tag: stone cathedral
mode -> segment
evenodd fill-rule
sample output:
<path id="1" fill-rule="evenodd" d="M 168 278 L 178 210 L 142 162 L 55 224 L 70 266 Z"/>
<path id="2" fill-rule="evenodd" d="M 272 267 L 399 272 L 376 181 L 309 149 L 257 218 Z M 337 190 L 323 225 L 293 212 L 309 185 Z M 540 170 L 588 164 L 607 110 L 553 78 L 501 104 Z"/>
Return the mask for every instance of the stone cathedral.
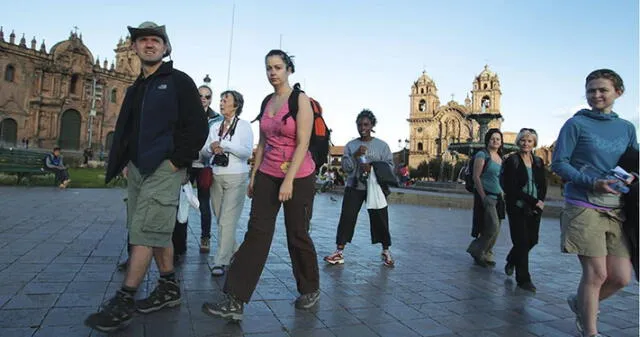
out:
<path id="1" fill-rule="evenodd" d="M 108 63 L 107 58 L 102 62 L 94 56 L 83 42 L 81 33 L 71 32 L 68 39 L 55 43 L 48 52 L 43 40 L 39 48 L 37 48 L 35 36 L 28 45 L 24 36 L 17 42 L 15 32 L 11 32 L 9 40 L 5 41 L 3 30 L 0 26 L 0 146 L 17 146 L 24 140 L 29 141 L 32 147 L 51 148 L 58 145 L 67 150 L 79 150 L 89 147 L 108 150 L 113 138 L 115 125 L 126 89 L 133 83 L 140 71 L 140 61 L 130 47 L 130 38 L 120 39 L 115 49 L 115 62 Z"/>
<path id="2" fill-rule="evenodd" d="M 453 99 L 444 105 L 441 105 L 435 81 L 424 72 L 411 86 L 410 103 L 410 117 L 406 120 L 410 123 L 409 158 L 408 163 L 410 167 L 416 168 L 421 162 L 442 156 L 447 160 L 447 148 L 449 144 L 461 142 L 483 142 L 478 137 L 479 123 L 468 118 L 470 115 L 483 113 L 501 114 L 500 105 L 501 93 L 498 75 L 492 71 L 485 65 L 484 70 L 476 76 L 472 83 L 471 98 L 467 95 L 463 106 Z M 501 118 L 489 122 L 489 128 L 501 127 Z"/>

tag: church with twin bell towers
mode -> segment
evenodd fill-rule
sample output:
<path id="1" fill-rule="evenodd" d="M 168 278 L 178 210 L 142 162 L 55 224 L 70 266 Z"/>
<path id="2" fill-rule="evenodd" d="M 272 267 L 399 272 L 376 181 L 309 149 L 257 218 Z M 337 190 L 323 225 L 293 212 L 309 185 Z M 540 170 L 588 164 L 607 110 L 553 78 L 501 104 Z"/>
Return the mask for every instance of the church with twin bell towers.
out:
<path id="1" fill-rule="evenodd" d="M 441 106 L 436 83 L 424 70 L 420 77 L 412 84 L 410 98 L 410 115 L 408 119 L 410 131 L 410 136 L 408 144 L 408 165 L 413 168 L 417 168 L 420 163 L 424 161 L 428 162 L 435 158 L 441 157 L 445 160 L 451 160 L 447 150 L 448 145 L 453 143 L 478 142 L 483 142 L 479 137 L 479 124 L 468 116 L 475 114 L 487 113 L 501 115 L 501 108 L 500 101 L 501 97 L 500 82 L 497 74 L 490 70 L 486 64 L 484 68 L 475 78 L 472 83 L 471 98 L 468 93 L 463 105 L 452 100 Z M 487 127 L 491 128 L 500 128 L 502 121 L 500 117 L 491 121 Z"/>

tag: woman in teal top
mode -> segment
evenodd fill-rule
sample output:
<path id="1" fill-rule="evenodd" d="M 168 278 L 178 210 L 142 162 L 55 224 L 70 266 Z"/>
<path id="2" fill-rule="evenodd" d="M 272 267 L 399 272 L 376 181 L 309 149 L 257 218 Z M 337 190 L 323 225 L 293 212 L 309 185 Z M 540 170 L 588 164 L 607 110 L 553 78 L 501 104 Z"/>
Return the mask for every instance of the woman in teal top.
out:
<path id="1" fill-rule="evenodd" d="M 470 244 L 467 251 L 473 258 L 476 264 L 486 267 L 495 265 L 492 249 L 500 231 L 500 220 L 504 218 L 502 191 L 499 180 L 502 161 L 503 136 L 499 129 L 492 128 L 487 131 L 484 141 L 485 149 L 476 153 L 474 157 L 473 170 L 473 178 L 475 189 L 474 197 L 473 224 L 472 234 L 475 238 Z"/>
<path id="2" fill-rule="evenodd" d="M 504 187 L 507 214 L 509 218 L 509 227 L 513 246 L 506 259 L 505 273 L 511 276 L 515 270 L 518 287 L 528 291 L 535 292 L 536 288 L 532 282 L 529 272 L 528 256 L 530 251 L 538 242 L 540 219 L 543 208 L 547 190 L 546 183 L 545 169 L 542 159 L 532 153 L 537 144 L 537 133 L 532 129 L 525 128 L 520 131 L 516 138 L 516 143 L 519 147 L 519 151 L 505 159 L 503 166 L 502 179 Z"/>

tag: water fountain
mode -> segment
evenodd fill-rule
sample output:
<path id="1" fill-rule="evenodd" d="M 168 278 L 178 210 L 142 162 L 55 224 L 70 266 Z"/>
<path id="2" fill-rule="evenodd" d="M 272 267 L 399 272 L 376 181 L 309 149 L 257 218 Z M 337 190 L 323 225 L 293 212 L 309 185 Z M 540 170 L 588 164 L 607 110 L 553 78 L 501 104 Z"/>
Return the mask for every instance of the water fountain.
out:
<path id="1" fill-rule="evenodd" d="M 497 119 L 503 120 L 502 114 L 496 113 L 488 113 L 486 110 L 490 104 L 488 100 L 487 101 L 483 101 L 481 105 L 482 109 L 481 113 L 477 114 L 471 114 L 465 118 L 471 121 L 476 121 L 480 126 L 478 134 L 478 142 L 453 143 L 449 144 L 447 151 L 454 155 L 459 154 L 463 154 L 469 157 L 479 150 L 485 147 L 484 138 L 488 130 L 490 122 Z M 504 154 L 517 150 L 516 144 L 506 143 L 503 144 Z M 472 139 L 476 137 L 472 137 Z"/>

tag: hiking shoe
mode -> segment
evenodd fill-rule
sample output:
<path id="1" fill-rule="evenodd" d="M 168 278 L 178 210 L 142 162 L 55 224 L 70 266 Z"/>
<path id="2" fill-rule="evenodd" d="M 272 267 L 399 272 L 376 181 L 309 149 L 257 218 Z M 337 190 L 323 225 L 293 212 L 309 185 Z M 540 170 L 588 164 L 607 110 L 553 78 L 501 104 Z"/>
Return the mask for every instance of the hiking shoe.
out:
<path id="1" fill-rule="evenodd" d="M 125 292 L 118 290 L 115 296 L 102 306 L 99 312 L 89 315 L 85 320 L 85 325 L 96 330 L 107 333 L 126 327 L 131 322 L 135 308 L 135 303 L 133 297 Z"/>
<path id="2" fill-rule="evenodd" d="M 202 307 L 202 311 L 206 314 L 214 317 L 218 317 L 234 321 L 241 321 L 243 318 L 243 305 L 242 301 L 238 300 L 234 296 L 226 294 L 224 300 L 218 303 L 211 303 L 205 302 Z"/>
<path id="3" fill-rule="evenodd" d="M 332 265 L 340 264 L 344 264 L 344 258 L 341 250 L 338 250 L 331 254 L 332 255 L 326 256 L 324 257 L 324 261 Z"/>
<path id="4" fill-rule="evenodd" d="M 211 273 L 211 275 L 216 277 L 223 276 L 225 272 L 224 266 L 220 265 L 216 265 L 212 268 Z"/>
<path id="5" fill-rule="evenodd" d="M 201 238 L 200 251 L 200 253 L 209 253 L 210 251 L 210 239 L 208 238 Z"/>
<path id="6" fill-rule="evenodd" d="M 389 251 L 383 251 L 383 252 L 381 255 L 381 256 L 384 266 L 389 267 L 394 267 L 395 263 Z"/>
<path id="7" fill-rule="evenodd" d="M 320 291 L 316 289 L 316 291 L 309 293 L 301 295 L 296 299 L 295 304 L 295 308 L 300 309 L 308 309 L 312 307 L 316 304 L 319 299 L 320 295 Z"/>
<path id="8" fill-rule="evenodd" d="M 537 289 L 534 284 L 530 281 L 528 282 L 524 282 L 520 283 L 519 282 L 517 286 L 522 289 L 528 291 L 535 293 L 537 290 Z"/>
<path id="9" fill-rule="evenodd" d="M 181 298 L 180 287 L 178 281 L 170 281 L 160 278 L 156 287 L 148 297 L 142 300 L 136 301 L 136 308 L 139 313 L 149 313 L 160 310 L 165 307 L 173 307 L 181 304 Z"/>
<path id="10" fill-rule="evenodd" d="M 576 328 L 580 334 L 582 334 L 584 329 L 583 326 L 582 320 L 579 312 L 577 296 L 576 294 L 572 294 L 567 297 L 567 302 L 571 310 L 576 316 L 575 322 Z"/>

